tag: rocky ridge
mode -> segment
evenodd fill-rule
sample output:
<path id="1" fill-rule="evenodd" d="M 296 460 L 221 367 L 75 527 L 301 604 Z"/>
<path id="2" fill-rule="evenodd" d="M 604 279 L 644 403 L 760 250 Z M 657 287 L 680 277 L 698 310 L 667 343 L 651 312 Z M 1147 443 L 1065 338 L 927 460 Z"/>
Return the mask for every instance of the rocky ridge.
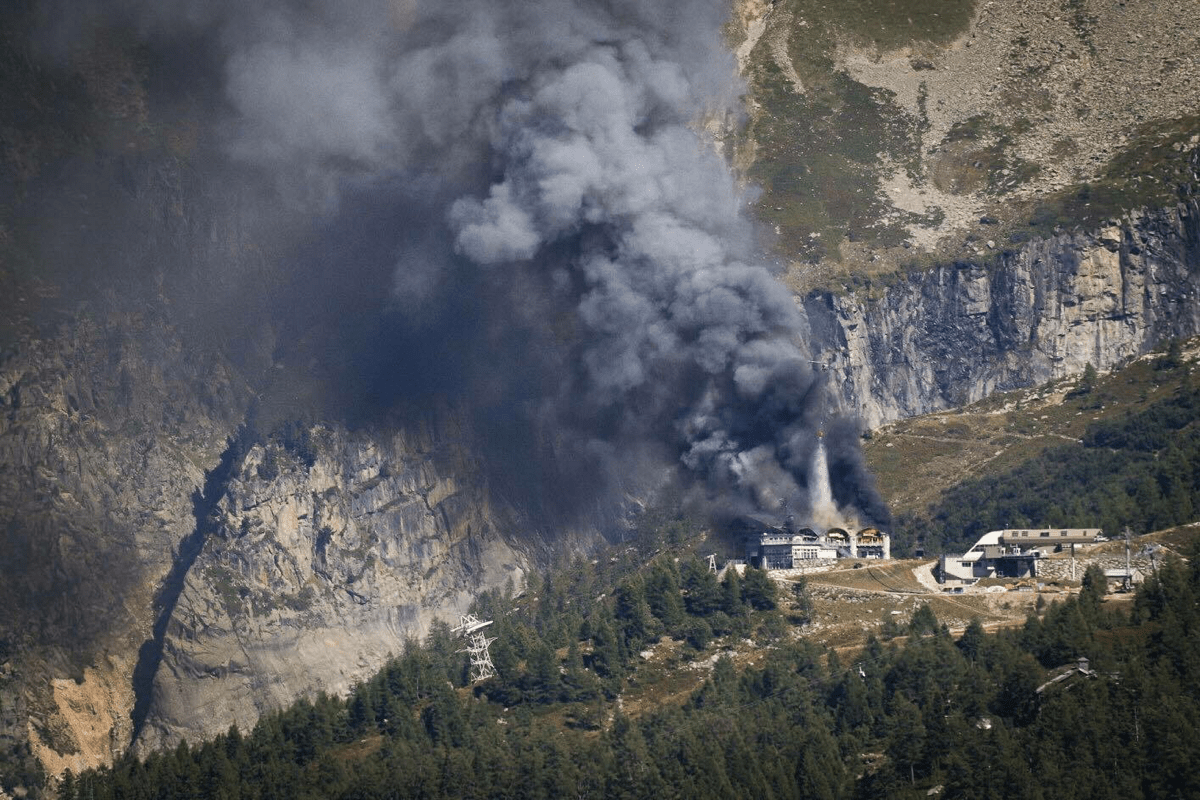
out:
<path id="1" fill-rule="evenodd" d="M 818 357 L 828 363 L 834 395 L 870 428 L 898 419 L 971 403 L 998 391 L 1025 387 L 1080 373 L 1088 363 L 1103 371 L 1142 354 L 1167 338 L 1200 334 L 1200 204 L 1194 196 L 1159 211 L 1134 211 L 1093 232 L 1067 232 L 1002 251 L 990 260 L 963 260 L 907 275 L 871 297 L 866 293 L 811 293 L 804 303 L 816 340 L 828 343 Z"/>
<path id="2" fill-rule="evenodd" d="M 162 314 L 84 309 L 49 334 L 27 336 L 9 349 L 0 365 L 0 525 L 5 529 L 0 574 L 0 744 L 28 752 L 51 774 L 108 763 L 135 742 L 143 749 L 210 734 L 236 722 L 249 728 L 261 713 L 318 690 L 342 692 L 439 619 L 453 620 L 482 589 L 521 583 L 538 543 L 511 510 L 491 499 L 458 414 L 449 410 L 433 420 L 353 433 L 340 425 L 291 426 L 292 441 L 270 434 L 247 446 L 240 428 L 255 394 L 237 366 L 180 334 Z"/>
<path id="3" fill-rule="evenodd" d="M 0 526 L 4 531 L 0 570 L 0 716 L 0 741 L 31 741 L 40 760 L 53 771 L 103 763 L 122 752 L 132 734 L 128 710 L 136 652 L 151 624 L 157 582 L 171 567 L 176 547 L 195 527 L 191 497 L 203 483 L 206 469 L 219 458 L 229 429 L 243 413 L 250 393 L 237 372 L 219 358 L 187 346 L 162 316 L 154 313 L 101 313 L 85 310 L 46 338 L 27 338 L 10 348 L 0 366 Z M 74 695 L 116 697 L 112 702 L 96 703 L 85 727 Z M 101 738 L 88 731 L 97 725 L 106 732 Z"/>

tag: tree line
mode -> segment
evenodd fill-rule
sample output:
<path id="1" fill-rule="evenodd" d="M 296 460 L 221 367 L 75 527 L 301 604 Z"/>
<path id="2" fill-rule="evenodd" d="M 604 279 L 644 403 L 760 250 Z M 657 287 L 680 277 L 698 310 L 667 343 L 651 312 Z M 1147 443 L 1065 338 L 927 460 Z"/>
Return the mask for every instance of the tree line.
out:
<path id="1" fill-rule="evenodd" d="M 923 540 L 931 552 L 959 552 L 990 530 L 1043 526 L 1102 528 L 1112 536 L 1128 525 L 1136 532 L 1154 531 L 1194 521 L 1200 508 L 1200 382 L 1186 374 L 1174 394 L 1140 411 L 1091 424 L 1079 443 L 1067 443 L 1047 449 L 1041 455 L 1005 472 L 967 480 L 949 490 L 923 513 L 900 516 L 896 526 L 906 542 Z"/>
<path id="2" fill-rule="evenodd" d="M 211 740 L 65 778 L 59 794 L 66 800 L 123 800 L 127 798 L 279 798 L 606 797 L 919 798 L 940 785 L 944 797 L 1065 798 L 1200 797 L 1200 612 L 1200 551 L 1198 547 L 1187 564 L 1172 559 L 1147 581 L 1131 604 L 1105 603 L 1103 575 L 1089 572 L 1080 595 L 1029 616 L 1023 626 L 988 634 L 977 620 L 956 637 L 924 606 L 892 642 L 871 638 L 860 652 L 843 655 L 789 635 L 781 598 L 754 572 L 718 583 L 699 560 L 660 558 L 627 578 L 588 609 L 574 605 L 589 573 L 535 580 L 507 617 L 498 616 L 497 678 L 469 687 L 460 640 L 439 626 L 422 646 L 414 644 L 344 699 L 321 695 L 265 717 L 247 734 L 235 728 Z M 718 657 L 704 682 L 684 699 L 633 714 L 614 700 L 638 678 L 637 650 L 659 637 L 679 638 L 696 655 L 711 648 L 704 636 L 690 638 L 699 621 L 713 631 L 759 638 L 763 659 L 742 670 L 727 656 Z M 1091 670 L 1038 689 L 1081 656 L 1090 658 Z M 498 612 L 507 599 L 494 594 L 480 601 L 479 613 Z"/>

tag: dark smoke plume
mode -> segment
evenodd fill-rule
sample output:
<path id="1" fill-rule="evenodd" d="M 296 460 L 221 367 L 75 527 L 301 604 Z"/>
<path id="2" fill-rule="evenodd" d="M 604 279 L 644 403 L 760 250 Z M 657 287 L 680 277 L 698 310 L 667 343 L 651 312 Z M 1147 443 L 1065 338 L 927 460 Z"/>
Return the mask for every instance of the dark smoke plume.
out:
<path id="1" fill-rule="evenodd" d="M 270 176 L 286 203 L 316 210 L 322 219 L 297 263 L 297 306 L 318 318 L 329 303 L 348 321 L 334 326 L 344 391 L 389 407 L 439 397 L 470 408 L 500 486 L 542 500 L 547 511 L 579 513 L 622 491 L 652 488 L 668 466 L 702 495 L 726 506 L 769 508 L 805 496 L 817 431 L 824 425 L 827 398 L 807 359 L 804 315 L 756 254 L 756 233 L 744 214 L 746 200 L 714 146 L 701 132 L 707 121 L 737 119 L 739 84 L 719 32 L 727 10 L 721 0 L 439 0 L 327 0 L 247 2 L 113 0 L 63 11 L 78 30 L 57 30 L 58 41 L 81 37 L 94 25 L 128 25 L 166 51 L 197 50 L 197 64 L 220 64 L 221 100 L 212 111 L 226 157 Z M 826 438 L 835 498 L 870 521 L 887 516 L 863 468 L 853 426 L 834 425 Z M 379 292 L 372 305 L 350 291 L 345 309 L 337 304 L 344 283 Z M 387 261 L 391 286 L 373 283 L 380 261 Z"/>

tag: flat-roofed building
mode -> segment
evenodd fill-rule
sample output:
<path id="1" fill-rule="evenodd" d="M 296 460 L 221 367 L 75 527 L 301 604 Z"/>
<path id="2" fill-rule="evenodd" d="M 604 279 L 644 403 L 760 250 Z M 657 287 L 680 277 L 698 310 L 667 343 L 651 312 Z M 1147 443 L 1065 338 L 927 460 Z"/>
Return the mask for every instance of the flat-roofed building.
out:
<path id="1" fill-rule="evenodd" d="M 999 530 L 987 532 L 963 555 L 942 554 L 939 562 L 941 582 L 956 581 L 970 582 L 987 577 L 1037 577 L 1037 559 L 1050 553 L 1090 545 L 1102 540 L 1102 529 L 1067 529 L 1043 527 Z"/>

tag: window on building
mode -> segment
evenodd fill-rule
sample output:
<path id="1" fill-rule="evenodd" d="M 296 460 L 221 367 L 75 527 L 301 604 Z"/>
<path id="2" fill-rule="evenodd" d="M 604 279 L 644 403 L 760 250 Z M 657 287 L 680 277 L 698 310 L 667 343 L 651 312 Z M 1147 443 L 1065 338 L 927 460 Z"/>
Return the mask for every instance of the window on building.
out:
<path id="1" fill-rule="evenodd" d="M 1041 538 L 1042 537 L 1047 537 L 1051 536 L 1049 531 L 1044 531 L 1040 533 Z"/>

